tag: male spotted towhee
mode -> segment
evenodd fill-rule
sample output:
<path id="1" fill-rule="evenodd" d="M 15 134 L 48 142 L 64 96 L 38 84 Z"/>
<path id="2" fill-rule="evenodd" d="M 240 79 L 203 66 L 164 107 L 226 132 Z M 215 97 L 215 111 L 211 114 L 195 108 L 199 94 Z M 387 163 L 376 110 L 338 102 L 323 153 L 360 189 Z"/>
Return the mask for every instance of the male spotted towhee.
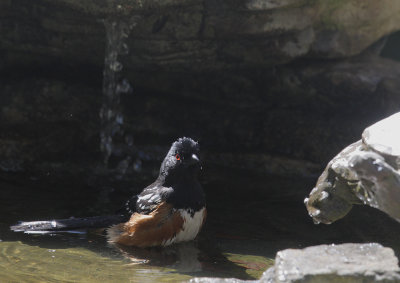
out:
<path id="1" fill-rule="evenodd" d="M 174 142 L 161 165 L 159 175 L 156 181 L 144 189 L 139 195 L 135 196 L 127 202 L 127 210 L 133 213 L 129 220 L 125 223 L 118 224 L 110 227 L 107 231 L 108 241 L 124 245 L 141 247 L 158 246 L 166 246 L 174 243 L 193 240 L 199 232 L 206 218 L 205 197 L 203 190 L 197 179 L 198 172 L 200 168 L 200 161 L 198 157 L 199 151 L 199 147 L 198 143 L 189 138 L 183 137 Z"/>
<path id="2" fill-rule="evenodd" d="M 144 189 L 140 194 L 133 197 L 126 203 L 126 211 L 131 215 L 129 220 L 124 223 L 119 223 L 124 219 L 124 215 L 103 216 L 45 221 L 23 222 L 10 227 L 14 231 L 22 231 L 26 233 L 33 233 L 61 231 L 82 228 L 112 226 L 107 229 L 107 237 L 110 242 L 123 245 L 140 247 L 165 246 L 175 243 L 192 240 L 196 237 L 204 223 L 206 218 L 205 196 L 202 188 L 197 178 L 201 167 L 199 157 L 199 144 L 190 138 L 184 137 L 174 142 L 162 163 L 158 177 L 155 182 Z"/>

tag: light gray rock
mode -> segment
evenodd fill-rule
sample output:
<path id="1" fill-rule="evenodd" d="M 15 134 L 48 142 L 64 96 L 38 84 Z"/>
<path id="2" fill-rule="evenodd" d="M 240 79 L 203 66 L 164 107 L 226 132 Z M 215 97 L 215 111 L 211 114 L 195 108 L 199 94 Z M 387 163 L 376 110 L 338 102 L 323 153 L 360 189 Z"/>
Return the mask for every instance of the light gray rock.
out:
<path id="1" fill-rule="evenodd" d="M 365 145 L 382 155 L 394 157 L 398 162 L 400 159 L 400 112 L 384 119 L 365 129 L 362 135 L 362 138 Z M 400 163 L 396 164 L 399 165 Z"/>
<path id="2" fill-rule="evenodd" d="M 316 185 L 310 193 L 309 197 L 304 200 L 306 206 L 310 216 L 311 216 L 316 224 L 322 223 L 326 224 L 330 224 L 335 221 L 344 217 L 351 209 L 353 204 L 362 204 L 362 202 L 355 193 L 359 179 L 349 165 L 349 160 L 352 156 L 357 155 L 361 152 L 363 146 L 361 141 L 357 141 L 347 147 L 343 150 L 329 162 L 326 168 L 319 178 Z"/>
<path id="3" fill-rule="evenodd" d="M 364 190 L 364 195 L 359 196 L 364 202 L 387 213 L 398 221 L 400 221 L 400 112 L 378 122 L 364 130 L 362 137 L 367 150 L 352 157 L 349 162 L 350 169 L 354 171 L 359 179 L 359 186 Z"/>
<path id="4" fill-rule="evenodd" d="M 265 272 L 260 281 L 265 283 L 280 282 L 344 282 L 348 283 L 353 282 L 400 282 L 400 277 L 398 264 L 398 260 L 395 256 L 393 250 L 375 243 L 361 244 L 354 244 L 349 243 L 338 245 L 326 245 L 314 246 L 303 249 L 289 249 L 277 252 L 275 266 Z"/>
<path id="5" fill-rule="evenodd" d="M 362 139 L 348 146 L 329 162 L 326 168 L 318 180 L 316 186 L 311 192 L 309 197 L 304 200 L 309 213 L 316 223 L 321 223 L 329 224 L 345 216 L 350 210 L 353 204 L 366 204 L 383 211 L 400 222 L 400 130 L 400 113 L 397 113 L 372 125 L 363 131 Z"/>

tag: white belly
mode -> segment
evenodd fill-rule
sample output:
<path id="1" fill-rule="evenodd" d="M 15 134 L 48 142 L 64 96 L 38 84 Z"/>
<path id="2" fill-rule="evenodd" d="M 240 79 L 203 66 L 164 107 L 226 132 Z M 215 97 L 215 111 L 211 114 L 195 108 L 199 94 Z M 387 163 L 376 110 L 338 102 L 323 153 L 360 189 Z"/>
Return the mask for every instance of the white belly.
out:
<path id="1" fill-rule="evenodd" d="M 205 214 L 205 208 L 202 208 L 202 209 L 194 213 L 193 218 L 190 213 L 183 209 L 178 210 L 182 217 L 184 221 L 182 229 L 179 233 L 175 234 L 177 235 L 171 239 L 170 239 L 163 243 L 164 246 L 171 245 L 169 244 L 192 240 L 196 237 L 200 230 L 202 226 L 204 220 Z"/>

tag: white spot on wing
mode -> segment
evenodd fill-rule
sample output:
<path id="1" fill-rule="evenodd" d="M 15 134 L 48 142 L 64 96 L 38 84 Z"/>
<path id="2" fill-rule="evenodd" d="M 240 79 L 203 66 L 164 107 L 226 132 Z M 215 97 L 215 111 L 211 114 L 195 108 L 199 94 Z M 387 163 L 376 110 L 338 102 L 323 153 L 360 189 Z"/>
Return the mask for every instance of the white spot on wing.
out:
<path id="1" fill-rule="evenodd" d="M 139 195 L 138 200 L 141 201 L 146 201 L 152 197 L 154 195 L 152 194 L 146 194 L 148 195 L 140 196 Z"/>
<path id="2" fill-rule="evenodd" d="M 149 202 L 156 202 L 160 200 L 160 196 L 155 194 L 156 195 L 154 195 L 150 198 Z"/>

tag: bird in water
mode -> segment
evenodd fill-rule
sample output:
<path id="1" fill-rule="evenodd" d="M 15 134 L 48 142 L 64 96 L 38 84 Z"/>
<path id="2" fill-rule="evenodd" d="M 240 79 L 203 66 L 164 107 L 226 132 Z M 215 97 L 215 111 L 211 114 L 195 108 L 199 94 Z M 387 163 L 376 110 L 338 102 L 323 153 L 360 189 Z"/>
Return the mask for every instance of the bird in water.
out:
<path id="1" fill-rule="evenodd" d="M 157 246 L 166 246 L 175 243 L 192 240 L 196 237 L 204 223 L 206 218 L 205 196 L 202 188 L 197 178 L 200 167 L 199 152 L 199 147 L 198 143 L 189 138 L 184 137 L 177 140 L 172 145 L 161 165 L 159 175 L 155 182 L 144 189 L 139 195 L 135 196 L 127 202 L 127 210 L 133 213 L 130 218 L 126 223 L 114 225 L 107 229 L 107 236 L 109 241 L 115 243 L 130 246 L 144 247 Z"/>
<path id="2" fill-rule="evenodd" d="M 205 221 L 207 212 L 204 192 L 198 180 L 198 174 L 201 167 L 199 157 L 199 144 L 190 138 L 184 137 L 174 142 L 163 161 L 157 179 L 140 193 L 127 201 L 125 209 L 131 215 L 128 221 L 121 223 L 122 216 L 118 215 L 106 217 L 101 216 L 84 218 L 46 221 L 23 222 L 10 227 L 14 231 L 22 231 L 26 233 L 36 233 L 43 230 L 52 231 L 60 231 L 85 227 L 97 227 L 103 223 L 114 224 L 107 229 L 107 237 L 109 242 L 122 245 L 140 247 L 167 246 L 175 243 L 193 240 L 200 231 Z"/>

